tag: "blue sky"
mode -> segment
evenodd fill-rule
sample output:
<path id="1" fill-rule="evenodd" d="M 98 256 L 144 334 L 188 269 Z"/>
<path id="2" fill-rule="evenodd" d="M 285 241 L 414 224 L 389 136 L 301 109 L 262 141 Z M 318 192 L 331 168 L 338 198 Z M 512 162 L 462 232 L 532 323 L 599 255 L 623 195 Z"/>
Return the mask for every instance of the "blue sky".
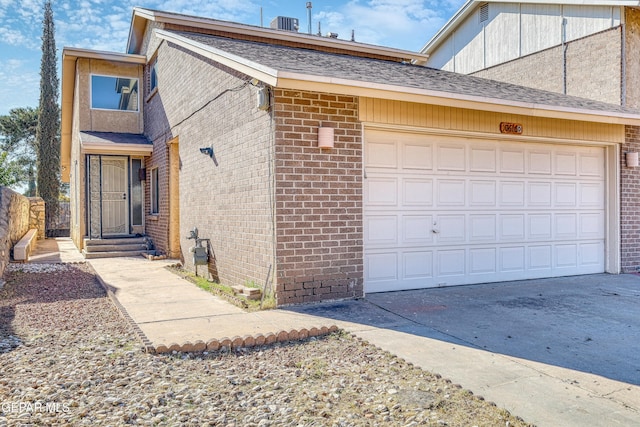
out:
<path id="1" fill-rule="evenodd" d="M 267 26 L 275 16 L 285 16 L 299 18 L 301 32 L 306 32 L 308 28 L 306 1 L 294 0 L 285 1 L 273 0 L 52 0 L 56 32 L 56 43 L 59 59 L 64 46 L 121 52 L 125 49 L 133 6 L 137 6 L 237 22 L 260 26 L 261 9 L 263 26 Z M 322 33 L 337 32 L 340 38 L 349 39 L 354 29 L 356 41 L 418 51 L 466 0 L 317 0 L 312 2 L 312 31 L 316 33 L 320 21 Z M 0 0 L 0 102 L 0 115 L 6 115 L 11 108 L 31 106 L 36 107 L 38 103 L 42 9 L 44 0 Z"/>

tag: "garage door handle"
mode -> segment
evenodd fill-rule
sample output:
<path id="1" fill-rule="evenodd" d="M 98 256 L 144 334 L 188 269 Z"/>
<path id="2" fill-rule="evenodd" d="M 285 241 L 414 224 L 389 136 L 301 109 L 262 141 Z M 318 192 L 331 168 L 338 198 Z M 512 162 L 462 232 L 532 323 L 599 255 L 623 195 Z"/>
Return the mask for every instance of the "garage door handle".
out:
<path id="1" fill-rule="evenodd" d="M 437 234 L 441 233 L 440 232 L 440 230 L 436 229 L 432 229 L 432 233 Z"/>

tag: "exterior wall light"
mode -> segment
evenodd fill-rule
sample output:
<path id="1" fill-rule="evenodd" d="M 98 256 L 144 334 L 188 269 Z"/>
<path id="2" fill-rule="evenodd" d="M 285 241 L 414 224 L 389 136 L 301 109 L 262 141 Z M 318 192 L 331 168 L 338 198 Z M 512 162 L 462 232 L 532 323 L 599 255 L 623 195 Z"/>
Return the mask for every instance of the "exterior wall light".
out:
<path id="1" fill-rule="evenodd" d="M 637 152 L 628 152 L 625 154 L 626 162 L 626 166 L 630 168 L 633 167 L 638 167 L 639 165 L 639 153 Z"/>
<path id="2" fill-rule="evenodd" d="M 322 149 L 330 149 L 334 147 L 334 128 L 328 127 L 324 127 L 321 125 L 318 129 L 318 147 Z"/>
<path id="3" fill-rule="evenodd" d="M 218 163 L 214 153 L 213 147 L 211 146 L 209 147 L 203 147 L 199 149 L 202 154 L 205 154 L 209 156 L 213 161 L 216 167 L 217 165 L 218 167 Z"/>

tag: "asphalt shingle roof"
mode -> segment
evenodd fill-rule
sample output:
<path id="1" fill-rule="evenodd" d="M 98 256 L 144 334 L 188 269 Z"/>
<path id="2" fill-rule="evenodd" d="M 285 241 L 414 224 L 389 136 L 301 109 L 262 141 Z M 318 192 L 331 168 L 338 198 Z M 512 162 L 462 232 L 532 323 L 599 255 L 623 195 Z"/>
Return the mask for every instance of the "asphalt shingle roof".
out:
<path id="1" fill-rule="evenodd" d="M 496 81 L 415 65 L 325 52 L 302 48 L 297 48 L 188 32 L 170 31 L 172 33 L 203 44 L 238 56 L 281 72 L 287 72 L 396 86 L 404 88 L 409 92 L 413 89 L 429 90 L 453 94 L 527 103 L 584 110 L 617 113 L 638 114 L 638 111 L 616 105 Z"/>
<path id="2" fill-rule="evenodd" d="M 105 132 L 83 131 L 80 134 L 81 141 L 85 143 L 119 144 L 134 144 L 153 145 L 144 135 L 140 134 L 106 132 Z"/>

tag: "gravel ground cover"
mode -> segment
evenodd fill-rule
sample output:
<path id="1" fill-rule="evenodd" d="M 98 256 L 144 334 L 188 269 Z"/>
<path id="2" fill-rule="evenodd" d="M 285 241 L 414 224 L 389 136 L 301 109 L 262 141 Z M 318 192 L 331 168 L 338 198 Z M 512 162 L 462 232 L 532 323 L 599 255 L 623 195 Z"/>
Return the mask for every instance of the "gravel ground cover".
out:
<path id="1" fill-rule="evenodd" d="M 132 330 L 106 296 L 88 264 L 14 265 L 5 274 L 6 283 L 0 291 L 0 426 L 36 425 L 59 426 L 105 425 L 186 426 L 402 426 L 424 425 L 445 426 L 525 426 L 529 424 L 437 375 L 428 373 L 347 334 L 341 333 L 300 342 L 214 353 L 156 355 L 144 353 Z"/>

